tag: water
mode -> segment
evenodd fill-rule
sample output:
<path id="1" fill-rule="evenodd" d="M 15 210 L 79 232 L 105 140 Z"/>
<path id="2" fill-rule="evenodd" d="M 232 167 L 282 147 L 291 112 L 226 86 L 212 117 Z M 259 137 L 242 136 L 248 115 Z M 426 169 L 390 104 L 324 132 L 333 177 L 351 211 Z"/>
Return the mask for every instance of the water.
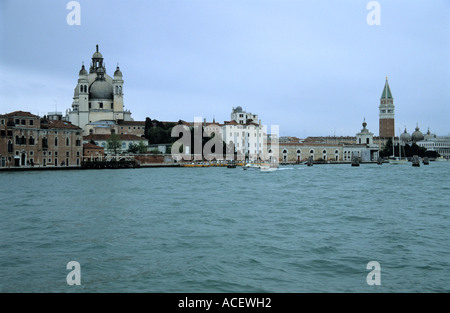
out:
<path id="1" fill-rule="evenodd" d="M 290 166 L 271 173 L 222 168 L 171 168 L 0 173 L 0 292 L 331 292 L 450 292 L 450 182 L 450 163 L 433 163 L 428 166 L 362 165 L 358 167 L 339 165 Z M 65 267 L 69 261 L 78 261 L 81 267 L 81 286 L 69 286 L 65 280 L 69 272 Z M 378 261 L 381 267 L 381 285 L 369 286 L 365 280 L 371 270 L 365 269 L 369 261 Z"/>

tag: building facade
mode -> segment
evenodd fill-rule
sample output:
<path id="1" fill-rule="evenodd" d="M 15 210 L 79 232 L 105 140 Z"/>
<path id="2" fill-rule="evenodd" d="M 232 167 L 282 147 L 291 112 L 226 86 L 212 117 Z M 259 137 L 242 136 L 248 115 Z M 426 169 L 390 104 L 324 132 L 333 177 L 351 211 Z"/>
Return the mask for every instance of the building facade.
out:
<path id="1" fill-rule="evenodd" d="M 220 125 L 222 128 L 222 137 L 224 142 L 228 145 L 234 145 L 235 152 L 239 154 L 244 155 L 246 159 L 253 160 L 264 159 L 267 152 L 266 142 L 267 138 L 267 131 L 258 119 L 258 115 L 243 111 L 242 107 L 238 106 L 232 110 L 230 121 L 226 121 Z"/>
<path id="2" fill-rule="evenodd" d="M 41 118 L 28 112 L 18 111 L 17 111 L 0 116 L 0 167 L 43 167 L 80 166 L 83 153 L 82 140 L 82 129 L 76 126 L 67 121 Z"/>

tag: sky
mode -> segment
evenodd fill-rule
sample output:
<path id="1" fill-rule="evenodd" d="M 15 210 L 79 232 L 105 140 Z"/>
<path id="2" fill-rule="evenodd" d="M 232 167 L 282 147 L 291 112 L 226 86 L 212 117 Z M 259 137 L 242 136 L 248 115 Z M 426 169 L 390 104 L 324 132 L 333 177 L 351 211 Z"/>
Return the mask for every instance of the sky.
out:
<path id="1" fill-rule="evenodd" d="M 443 135 L 450 134 L 450 0 L 378 0 L 379 12 L 366 0 L 137 0 L 79 0 L 80 25 L 69 25 L 67 18 L 73 11 L 66 0 L 0 0 L 0 114 L 20 110 L 42 115 L 55 110 L 63 112 L 70 108 L 81 64 L 89 65 L 97 43 L 106 63 L 106 73 L 112 76 L 118 63 L 123 74 L 125 108 L 131 111 L 134 120 L 143 120 L 147 117 L 163 121 L 193 121 L 196 116 L 219 122 L 228 121 L 233 107 L 240 106 L 246 111 L 258 115 L 264 125 L 279 125 L 280 135 L 304 138 L 308 136 L 352 136 L 361 130 L 364 117 L 370 131 L 378 135 L 378 107 L 387 76 L 394 99 L 396 133 L 406 129 L 411 133 L 418 123 L 421 130 Z M 379 19 L 379 25 L 368 22 L 368 16 Z"/>

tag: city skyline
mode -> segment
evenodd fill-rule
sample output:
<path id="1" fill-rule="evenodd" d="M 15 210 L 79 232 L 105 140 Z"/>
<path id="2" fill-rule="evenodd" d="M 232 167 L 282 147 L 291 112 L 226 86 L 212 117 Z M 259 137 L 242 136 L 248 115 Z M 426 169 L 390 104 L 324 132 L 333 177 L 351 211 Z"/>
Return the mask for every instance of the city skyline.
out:
<path id="1" fill-rule="evenodd" d="M 423 3 L 407 1 L 380 2 L 381 25 L 368 25 L 366 18 L 370 11 L 365 7 L 369 1 L 336 4 L 327 0 L 326 5 L 301 1 L 179 1 L 169 2 L 136 2 L 132 5 L 118 1 L 80 1 L 81 25 L 68 25 L 66 19 L 70 11 L 65 7 L 69 1 L 51 2 L 6 1 L 1 3 L 1 73 L 0 102 L 3 113 L 21 110 L 43 115 L 55 110 L 64 112 L 71 107 L 73 91 L 82 62 L 87 66 L 97 43 L 104 56 L 107 73 L 112 74 L 118 62 L 124 76 L 124 104 L 136 121 L 148 117 L 159 120 L 193 120 L 195 116 L 218 121 L 229 121 L 231 109 L 240 105 L 245 111 L 258 114 L 264 125 L 280 125 L 280 134 L 300 137 L 333 135 L 340 136 L 353 135 L 359 131 L 364 117 L 370 131 L 378 135 L 378 107 L 387 75 L 396 107 L 395 122 L 396 135 L 406 127 L 410 134 L 418 124 L 424 134 L 429 126 L 432 133 L 448 135 L 449 97 L 447 92 L 449 79 L 449 20 L 450 5 L 444 1 L 435 1 L 432 8 Z"/>

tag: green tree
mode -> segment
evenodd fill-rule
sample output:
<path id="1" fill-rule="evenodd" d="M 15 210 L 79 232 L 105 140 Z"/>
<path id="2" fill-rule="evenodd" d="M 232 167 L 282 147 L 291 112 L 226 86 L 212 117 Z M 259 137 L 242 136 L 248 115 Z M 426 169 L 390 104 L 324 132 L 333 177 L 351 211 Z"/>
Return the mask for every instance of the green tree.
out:
<path id="1" fill-rule="evenodd" d="M 143 141 L 140 141 L 138 145 L 136 145 L 137 147 L 138 152 L 142 154 L 146 152 L 147 152 L 147 147 Z"/>
<path id="2" fill-rule="evenodd" d="M 131 143 L 130 143 L 129 147 L 127 151 L 127 152 L 135 154 L 139 152 L 139 148 L 137 144 Z"/>
<path id="3" fill-rule="evenodd" d="M 120 138 L 117 134 L 113 133 L 111 135 L 107 141 L 107 146 L 109 150 L 113 150 L 115 155 L 116 153 L 117 155 L 117 150 L 121 147 L 122 143 L 121 144 Z"/>

